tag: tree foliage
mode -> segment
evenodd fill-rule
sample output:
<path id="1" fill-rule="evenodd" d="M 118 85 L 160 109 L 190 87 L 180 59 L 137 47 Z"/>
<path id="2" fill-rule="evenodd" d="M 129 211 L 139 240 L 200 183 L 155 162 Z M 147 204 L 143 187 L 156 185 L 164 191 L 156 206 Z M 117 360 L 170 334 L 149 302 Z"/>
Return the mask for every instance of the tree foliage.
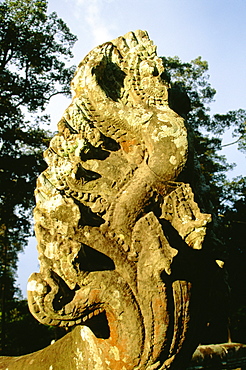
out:
<path id="1" fill-rule="evenodd" d="M 12 302 L 9 308 L 8 323 L 8 329 L 6 335 L 6 340 L 8 345 L 5 349 L 5 355 L 14 356 L 18 356 L 27 354 L 44 348 L 49 345 L 52 341 L 57 340 L 68 332 L 63 328 L 58 328 L 44 325 L 40 323 L 30 314 L 27 302 L 26 300 L 16 298 Z"/>
<path id="2" fill-rule="evenodd" d="M 170 104 L 178 113 L 186 115 L 188 127 L 190 127 L 190 156 L 187 167 L 182 180 L 190 182 L 195 193 L 196 199 L 204 211 L 212 213 L 214 221 L 212 232 L 213 236 L 209 238 L 209 247 L 213 254 L 215 259 L 225 260 L 225 270 L 228 274 L 227 281 L 229 285 L 227 292 L 225 286 L 219 285 L 213 299 L 210 328 L 204 338 L 205 342 L 209 343 L 227 340 L 226 326 L 227 314 L 229 315 L 231 335 L 233 340 L 246 343 L 245 329 L 246 325 L 246 299 L 240 288 L 246 285 L 245 265 L 246 261 L 246 248 L 245 244 L 246 236 L 246 177 L 241 176 L 231 180 L 227 179 L 227 171 L 234 166 L 227 163 L 225 156 L 221 155 L 223 133 L 228 129 L 232 130 L 232 134 L 235 139 L 228 145 L 237 144 L 239 150 L 246 152 L 246 110 L 240 109 L 222 114 L 210 114 L 210 105 L 214 99 L 216 92 L 209 83 L 208 64 L 199 57 L 189 63 L 183 63 L 178 57 L 162 58 L 166 71 L 166 76 L 169 80 L 171 85 L 170 94 Z M 231 293 L 230 303 L 226 311 L 226 303 L 229 290 Z M 178 97 L 178 105 L 174 104 Z M 190 102 L 186 100 L 188 95 Z"/>
<path id="3" fill-rule="evenodd" d="M 246 272 L 245 268 L 246 262 L 246 243 L 245 245 L 246 236 L 246 177 L 239 176 L 231 181 L 225 184 L 223 188 L 223 210 L 222 214 L 223 224 L 223 232 L 222 237 L 227 249 L 228 257 L 226 263 L 228 274 L 229 284 L 231 288 L 230 305 L 230 326 L 232 339 L 239 342 L 246 343 L 246 297 L 244 292 L 246 283 Z"/>
<path id="4" fill-rule="evenodd" d="M 31 229 L 31 211 L 34 204 L 34 199 L 33 195 L 37 176 L 44 168 L 42 153 L 48 144 L 50 133 L 44 128 L 50 118 L 46 115 L 40 115 L 53 95 L 60 94 L 69 94 L 69 86 L 74 67 L 67 68 L 65 63 L 72 57 L 71 49 L 76 39 L 65 24 L 55 13 L 47 15 L 47 0 L 5 0 L 0 3 L 0 65 L 1 87 L 0 112 L 0 145 L 1 149 L 0 158 L 0 272 L 1 292 L 1 338 L 2 352 L 8 345 L 6 341 L 6 325 L 10 320 L 9 315 L 14 297 L 18 291 L 15 287 L 15 274 L 17 266 L 18 252 L 22 250 L 25 245 Z"/>

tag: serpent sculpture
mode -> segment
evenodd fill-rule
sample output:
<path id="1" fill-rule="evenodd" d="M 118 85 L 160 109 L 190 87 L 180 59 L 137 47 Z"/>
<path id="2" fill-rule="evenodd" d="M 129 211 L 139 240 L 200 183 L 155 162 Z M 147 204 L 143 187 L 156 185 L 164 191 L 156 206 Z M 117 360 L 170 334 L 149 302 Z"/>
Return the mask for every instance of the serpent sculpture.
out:
<path id="1" fill-rule="evenodd" d="M 49 167 L 38 177 L 36 192 L 35 229 L 38 245 L 40 272 L 32 274 L 28 283 L 28 299 L 30 311 L 42 324 L 70 327 L 81 326 L 81 336 L 88 339 L 87 355 L 82 353 L 80 369 L 183 369 L 199 342 L 200 318 L 203 304 L 202 297 L 206 288 L 201 277 L 205 270 L 201 262 L 201 251 L 207 223 L 211 221 L 211 215 L 201 213 L 195 201 L 190 185 L 176 180 L 186 164 L 188 149 L 187 131 L 184 118 L 169 107 L 168 100 L 169 85 L 166 80 L 162 60 L 156 55 L 156 48 L 145 31 L 135 31 L 99 46 L 90 52 L 79 65 L 72 82 L 72 101 L 58 124 L 58 130 L 44 156 Z"/>

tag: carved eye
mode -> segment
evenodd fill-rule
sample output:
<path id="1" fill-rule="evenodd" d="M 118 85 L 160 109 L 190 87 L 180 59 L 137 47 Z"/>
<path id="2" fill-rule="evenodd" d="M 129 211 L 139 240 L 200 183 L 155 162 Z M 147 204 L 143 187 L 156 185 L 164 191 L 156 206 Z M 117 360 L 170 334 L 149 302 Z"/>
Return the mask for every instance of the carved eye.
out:
<path id="1" fill-rule="evenodd" d="M 106 94 L 110 98 L 115 101 L 118 101 L 121 97 L 121 90 L 124 86 L 124 79 L 126 75 L 120 68 L 117 64 L 107 60 L 104 56 L 102 60 L 96 67 L 93 68 L 92 73 L 96 75 L 97 82 L 102 89 Z"/>
<path id="2" fill-rule="evenodd" d="M 155 76 L 155 77 L 159 75 L 159 72 L 154 62 L 152 62 L 144 60 L 144 61 L 141 62 L 139 68 L 139 72 L 142 77 L 146 77 Z"/>
<path id="3" fill-rule="evenodd" d="M 156 66 L 155 66 L 153 70 L 152 75 L 155 77 L 159 75 L 159 72 Z"/>

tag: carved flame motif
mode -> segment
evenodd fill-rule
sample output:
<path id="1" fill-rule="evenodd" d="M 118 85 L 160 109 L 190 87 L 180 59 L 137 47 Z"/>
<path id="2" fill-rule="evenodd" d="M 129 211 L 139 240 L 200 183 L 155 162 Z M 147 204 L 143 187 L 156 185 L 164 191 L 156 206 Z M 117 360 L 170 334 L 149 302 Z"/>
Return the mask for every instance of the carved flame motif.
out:
<path id="1" fill-rule="evenodd" d="M 72 83 L 73 99 L 57 126 L 59 131 L 51 141 L 45 156 L 48 167 L 38 178 L 36 193 L 35 224 L 40 264 L 40 272 L 31 275 L 28 285 L 28 301 L 31 312 L 42 324 L 68 326 L 81 325 L 81 333 L 83 340 L 88 337 L 88 352 L 84 357 L 85 369 L 152 369 L 181 368 L 197 344 L 198 313 L 190 314 L 193 309 L 193 281 L 198 278 L 192 271 L 191 263 L 199 263 L 199 257 L 193 257 L 193 249 L 200 249 L 210 216 L 201 214 L 188 184 L 174 183 L 186 162 L 188 143 L 184 120 L 168 106 L 168 84 L 164 78 L 164 70 L 161 59 L 156 56 L 156 48 L 146 32 L 136 31 L 99 46 L 90 52 L 79 65 Z M 185 268 L 180 270 L 180 255 L 188 255 Z"/>

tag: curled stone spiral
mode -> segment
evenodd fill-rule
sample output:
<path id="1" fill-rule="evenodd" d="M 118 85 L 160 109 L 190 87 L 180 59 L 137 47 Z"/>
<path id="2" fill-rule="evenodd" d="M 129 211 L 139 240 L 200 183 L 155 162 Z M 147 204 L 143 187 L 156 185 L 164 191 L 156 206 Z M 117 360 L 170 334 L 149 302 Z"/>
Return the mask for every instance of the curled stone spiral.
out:
<path id="1" fill-rule="evenodd" d="M 72 100 L 58 124 L 58 131 L 44 155 L 48 167 L 38 178 L 36 191 L 35 228 L 38 245 L 40 272 L 31 274 L 28 285 L 28 302 L 32 313 L 42 324 L 70 327 L 79 326 L 84 348 L 77 368 L 96 369 L 149 369 L 183 369 L 198 343 L 204 292 L 203 278 L 205 269 L 203 265 L 201 252 L 207 224 L 211 221 L 211 216 L 200 212 L 189 184 L 176 181 L 186 163 L 189 148 L 185 118 L 170 108 L 168 101 L 169 85 L 161 59 L 156 55 L 156 48 L 146 32 L 138 30 L 125 35 L 95 48 L 80 62 L 72 82 Z"/>

